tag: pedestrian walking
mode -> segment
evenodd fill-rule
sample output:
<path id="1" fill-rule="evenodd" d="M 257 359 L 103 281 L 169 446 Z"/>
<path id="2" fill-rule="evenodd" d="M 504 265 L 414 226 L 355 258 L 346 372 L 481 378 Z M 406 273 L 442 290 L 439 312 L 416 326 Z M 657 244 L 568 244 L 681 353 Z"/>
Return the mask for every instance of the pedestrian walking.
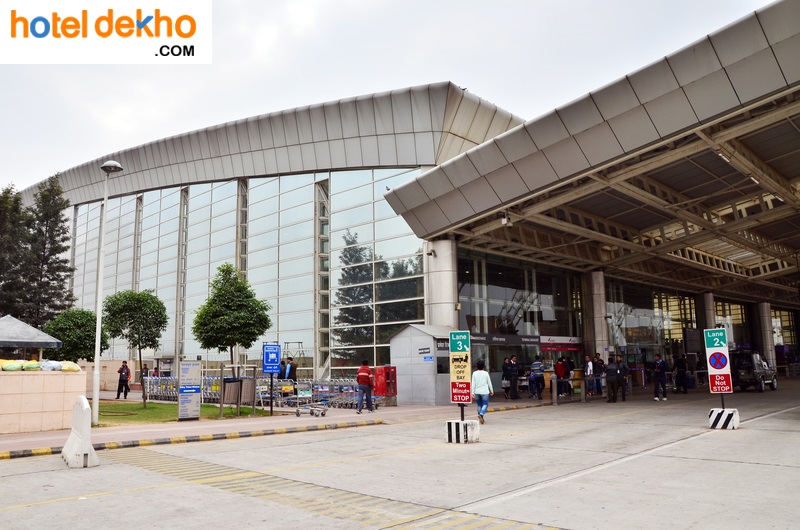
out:
<path id="1" fill-rule="evenodd" d="M 530 379 L 529 383 L 532 395 L 535 395 L 539 400 L 543 400 L 543 391 L 545 387 L 544 366 L 540 356 L 537 355 L 531 366 L 530 373 Z"/>
<path id="2" fill-rule="evenodd" d="M 665 402 L 667 398 L 666 384 L 668 367 L 666 362 L 662 359 L 659 353 L 655 354 L 654 375 L 654 400 L 659 402 L 659 387 L 661 387 L 663 399 Z"/>
<path id="3" fill-rule="evenodd" d="M 476 364 L 476 370 L 472 375 L 471 383 L 472 393 L 478 409 L 478 417 L 481 424 L 485 424 L 484 416 L 488 408 L 490 396 L 493 396 L 493 389 L 490 377 L 488 373 L 485 369 L 485 360 L 479 359 Z"/>

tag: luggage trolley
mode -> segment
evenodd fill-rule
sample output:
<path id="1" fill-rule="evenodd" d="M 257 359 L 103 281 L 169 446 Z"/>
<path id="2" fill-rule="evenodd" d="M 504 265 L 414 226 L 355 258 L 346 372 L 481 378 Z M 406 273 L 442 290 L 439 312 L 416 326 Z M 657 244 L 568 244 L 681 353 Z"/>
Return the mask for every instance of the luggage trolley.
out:
<path id="1" fill-rule="evenodd" d="M 296 403 L 296 409 L 295 413 L 298 418 L 301 414 L 301 409 L 307 410 L 309 414 L 317 417 L 326 415 L 328 407 L 328 401 L 327 396 L 323 398 L 319 392 L 320 385 L 319 381 L 303 379 L 297 381 L 296 388 L 297 388 Z"/>

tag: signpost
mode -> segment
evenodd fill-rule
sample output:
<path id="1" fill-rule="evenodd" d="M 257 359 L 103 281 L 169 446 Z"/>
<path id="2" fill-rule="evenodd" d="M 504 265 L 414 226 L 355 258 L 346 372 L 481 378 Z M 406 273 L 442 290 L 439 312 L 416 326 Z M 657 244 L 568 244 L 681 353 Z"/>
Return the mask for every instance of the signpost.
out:
<path id="1" fill-rule="evenodd" d="M 461 421 L 464 421 L 464 407 L 471 402 L 471 368 L 470 335 L 469 331 L 459 331 L 457 332 L 450 332 L 449 337 L 450 369 L 451 391 L 451 403 L 458 404 L 461 410 Z"/>
<path id="2" fill-rule="evenodd" d="M 196 420 L 200 418 L 200 409 L 202 394 L 202 366 L 201 361 L 183 361 L 179 363 L 180 369 L 178 383 L 179 390 L 178 403 L 178 420 Z"/>
<path id="3" fill-rule="evenodd" d="M 281 348 L 280 344 L 269 344 L 265 343 L 262 348 L 263 358 L 263 363 L 262 372 L 265 374 L 270 374 L 270 416 L 273 412 L 274 380 L 274 375 L 280 373 L 280 368 Z"/>
<path id="4" fill-rule="evenodd" d="M 724 410 L 724 394 L 733 392 L 732 378 L 730 368 L 729 351 L 727 337 L 727 333 L 724 328 L 704 329 L 705 350 L 708 361 L 709 388 L 711 393 L 720 393 L 722 407 Z"/>

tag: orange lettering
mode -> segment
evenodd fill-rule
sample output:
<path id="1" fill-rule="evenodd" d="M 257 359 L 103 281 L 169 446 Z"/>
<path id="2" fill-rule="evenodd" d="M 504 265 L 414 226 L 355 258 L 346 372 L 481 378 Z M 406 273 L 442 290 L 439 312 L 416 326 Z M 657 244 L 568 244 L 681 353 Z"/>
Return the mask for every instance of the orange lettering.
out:
<path id="1" fill-rule="evenodd" d="M 11 10 L 11 38 L 17 38 L 17 25 L 20 21 L 23 25 L 22 27 L 23 29 L 22 34 L 23 38 L 29 38 L 29 21 L 24 17 L 18 17 L 15 10 Z"/>

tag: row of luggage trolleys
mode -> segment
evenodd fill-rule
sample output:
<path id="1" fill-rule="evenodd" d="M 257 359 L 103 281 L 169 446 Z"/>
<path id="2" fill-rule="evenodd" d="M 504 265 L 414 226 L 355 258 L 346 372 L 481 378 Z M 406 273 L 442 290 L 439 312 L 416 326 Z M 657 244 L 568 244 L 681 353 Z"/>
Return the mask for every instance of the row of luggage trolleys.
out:
<path id="1" fill-rule="evenodd" d="M 325 416 L 328 408 L 346 408 L 353 409 L 357 407 L 358 395 L 357 382 L 355 378 L 313 379 L 300 379 L 296 381 L 285 379 L 274 379 L 271 394 L 269 378 L 258 377 L 256 383 L 256 403 L 262 407 L 269 406 L 271 401 L 273 406 L 294 408 L 297 416 L 304 412 L 317 416 Z M 163 376 L 146 378 L 145 383 L 148 399 L 159 401 L 177 401 L 179 390 L 177 377 Z M 221 382 L 219 376 L 205 375 L 202 379 L 203 403 L 219 403 L 221 394 Z M 377 409 L 381 398 L 373 395 L 373 406 Z M 242 396 L 245 403 L 250 401 L 246 396 Z"/>
<path id="2" fill-rule="evenodd" d="M 259 385 L 257 393 L 261 406 L 267 406 L 271 398 L 274 406 L 295 408 L 295 415 L 300 416 L 304 411 L 314 416 L 325 416 L 329 408 L 348 408 L 353 409 L 357 407 L 358 395 L 357 383 L 355 378 L 338 378 L 334 379 L 300 379 L 296 382 L 289 380 L 279 380 L 274 383 L 272 397 L 269 392 L 269 381 Z M 378 408 L 378 398 L 373 397 L 373 407 Z"/>

